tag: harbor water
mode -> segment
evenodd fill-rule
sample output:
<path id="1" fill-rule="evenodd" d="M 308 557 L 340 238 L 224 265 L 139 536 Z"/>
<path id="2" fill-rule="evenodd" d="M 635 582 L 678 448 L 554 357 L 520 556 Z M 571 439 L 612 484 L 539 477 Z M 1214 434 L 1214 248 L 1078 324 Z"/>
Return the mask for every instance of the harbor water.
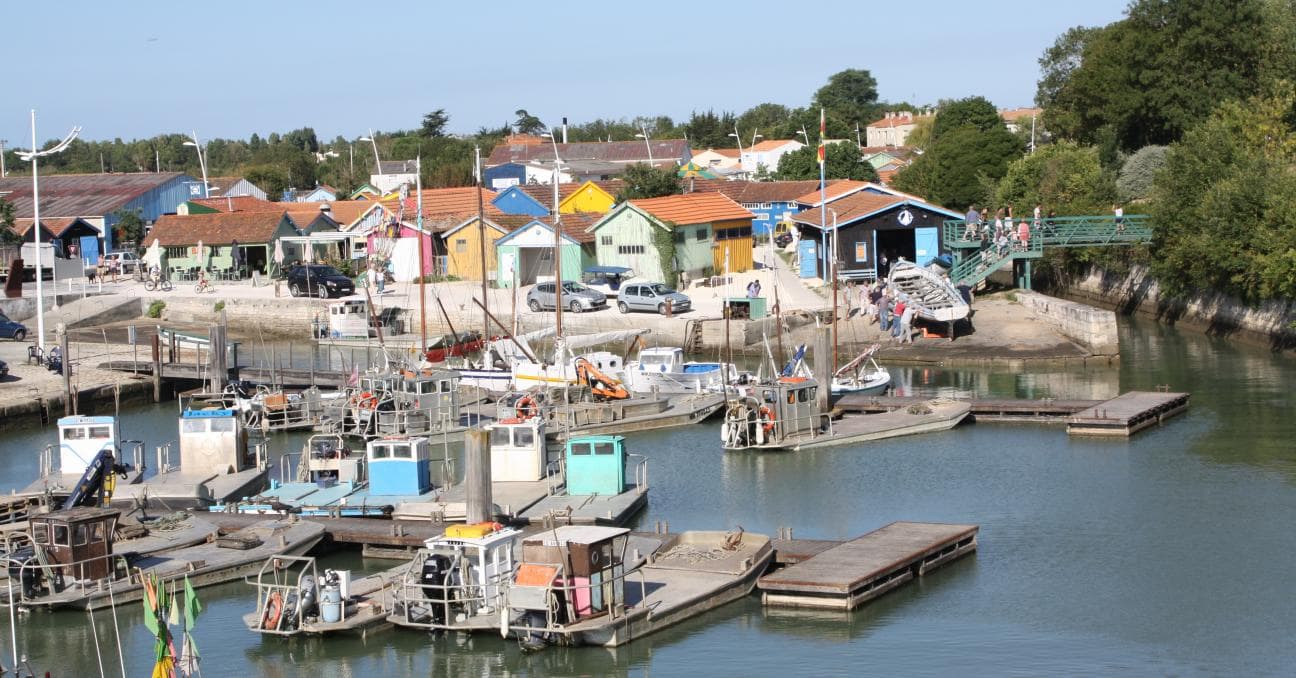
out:
<path id="1" fill-rule="evenodd" d="M 630 451 L 649 458 L 650 504 L 635 525 L 643 530 L 668 521 L 672 530 L 735 528 L 771 534 L 790 526 L 800 538 L 847 539 L 897 520 L 980 524 L 980 551 L 852 612 L 763 609 L 755 595 L 619 649 L 556 647 L 530 655 L 495 635 L 459 636 L 388 630 L 361 637 L 319 639 L 264 637 L 245 630 L 240 618 L 254 604 L 251 586 L 235 583 L 199 590 L 205 607 L 194 635 L 208 676 L 749 675 L 1288 675 L 1296 663 L 1294 585 L 1296 576 L 1296 414 L 1291 395 L 1296 363 L 1270 352 L 1143 321 L 1122 321 L 1120 366 L 1097 368 L 1037 367 L 1018 373 L 1005 369 L 891 368 L 902 394 L 950 394 L 1013 397 L 1101 398 L 1162 385 L 1193 394 L 1188 413 L 1127 440 L 1069 439 L 1061 427 L 980 423 L 937 434 L 801 453 L 724 454 L 720 451 L 719 422 L 629 436 Z M 128 675 L 149 675 L 153 646 L 137 602 L 113 612 L 24 614 L 17 625 L 19 652 L 52 675 L 100 675 L 119 675 L 118 634 Z M 54 438 L 53 428 L 12 431 L 0 442 L 1 490 L 23 487 L 37 474 L 37 451 Z M 168 403 L 123 412 L 122 438 L 143 439 L 150 447 L 176 439 L 176 404 Z M 374 570 L 392 564 L 342 552 L 325 558 L 328 565 Z M 7 620 L 1 620 L 0 665 L 12 663 Z M 276 453 L 299 449 L 303 436 L 280 436 L 272 443 Z"/>

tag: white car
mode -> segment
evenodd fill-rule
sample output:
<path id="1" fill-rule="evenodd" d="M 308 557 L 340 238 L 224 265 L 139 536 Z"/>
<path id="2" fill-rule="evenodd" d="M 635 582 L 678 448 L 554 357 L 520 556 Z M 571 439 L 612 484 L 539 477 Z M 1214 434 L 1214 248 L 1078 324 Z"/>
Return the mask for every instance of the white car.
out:
<path id="1" fill-rule="evenodd" d="M 143 265 L 136 253 L 125 251 L 114 251 L 103 256 L 100 266 L 101 269 L 106 269 L 109 264 L 116 263 L 118 272 L 124 274 L 128 274 L 135 273 L 138 268 Z"/>

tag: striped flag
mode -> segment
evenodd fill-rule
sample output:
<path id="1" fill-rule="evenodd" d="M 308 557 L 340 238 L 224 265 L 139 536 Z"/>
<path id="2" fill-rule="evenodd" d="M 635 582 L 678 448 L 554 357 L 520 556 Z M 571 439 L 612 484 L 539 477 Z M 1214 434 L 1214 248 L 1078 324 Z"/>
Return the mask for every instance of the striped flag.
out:
<path id="1" fill-rule="evenodd" d="M 818 156 L 818 161 L 820 165 L 824 165 L 826 161 L 826 148 L 824 139 L 826 135 L 826 124 L 825 109 L 821 108 L 820 131 L 819 143 L 817 152 Z"/>

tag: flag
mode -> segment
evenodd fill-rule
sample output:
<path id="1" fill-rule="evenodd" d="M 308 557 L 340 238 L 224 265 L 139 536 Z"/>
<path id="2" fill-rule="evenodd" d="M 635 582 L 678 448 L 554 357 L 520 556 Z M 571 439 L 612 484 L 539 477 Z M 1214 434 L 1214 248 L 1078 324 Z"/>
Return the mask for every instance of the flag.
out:
<path id="1" fill-rule="evenodd" d="M 186 575 L 184 586 L 184 615 L 186 628 L 190 629 L 195 626 L 196 617 L 203 609 L 194 589 Z"/>
<path id="2" fill-rule="evenodd" d="M 820 133 L 818 151 L 818 161 L 820 165 L 824 165 L 826 161 L 826 148 L 825 144 L 826 128 L 826 118 L 825 109 L 821 108 Z"/>
<path id="3" fill-rule="evenodd" d="M 181 616 L 180 607 L 177 599 L 173 596 L 170 602 L 169 611 L 167 621 L 167 625 L 179 625 L 181 621 Z"/>

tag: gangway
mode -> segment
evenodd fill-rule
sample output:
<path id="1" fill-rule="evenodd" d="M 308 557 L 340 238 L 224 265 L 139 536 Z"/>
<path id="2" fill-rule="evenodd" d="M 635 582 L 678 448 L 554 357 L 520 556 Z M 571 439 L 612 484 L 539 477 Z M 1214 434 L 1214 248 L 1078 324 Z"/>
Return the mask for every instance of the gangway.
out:
<path id="1" fill-rule="evenodd" d="M 1149 215 L 1126 215 L 1118 219 L 1115 215 L 1090 216 L 1033 218 L 1024 219 L 1030 226 L 1030 236 L 1025 246 L 1014 241 L 1006 248 L 999 248 L 993 241 L 993 234 L 987 237 L 969 232 L 967 221 L 960 219 L 943 221 L 942 234 L 943 249 L 954 253 L 955 265 L 950 274 L 951 281 L 958 285 L 976 286 L 1009 262 L 1022 262 L 1018 276 L 1018 286 L 1029 289 L 1031 261 L 1043 257 L 1043 250 L 1052 247 L 1083 247 L 1128 246 L 1150 242 L 1153 237 Z M 988 224 L 981 223 L 979 233 L 984 234 Z"/>

